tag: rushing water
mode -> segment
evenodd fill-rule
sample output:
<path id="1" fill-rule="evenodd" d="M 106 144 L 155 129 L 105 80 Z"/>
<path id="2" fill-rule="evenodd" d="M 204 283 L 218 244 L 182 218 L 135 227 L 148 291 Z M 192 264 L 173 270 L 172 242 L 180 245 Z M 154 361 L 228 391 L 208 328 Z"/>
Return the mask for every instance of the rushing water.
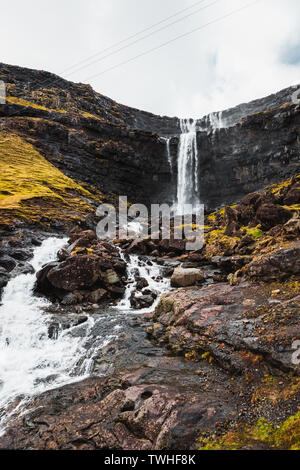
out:
<path id="1" fill-rule="evenodd" d="M 182 214 L 184 211 L 184 204 L 190 204 L 197 205 L 199 201 L 198 162 L 197 134 L 196 131 L 196 121 L 182 119 L 180 122 L 181 130 L 180 141 L 178 153 L 178 170 L 177 193 L 177 212 Z"/>
<path id="2" fill-rule="evenodd" d="M 171 174 L 173 174 L 173 166 L 170 147 L 170 142 L 171 138 L 166 138 L 166 146 L 168 162 L 170 167 Z"/>
<path id="3" fill-rule="evenodd" d="M 33 296 L 32 291 L 36 279 L 35 274 L 20 275 L 10 280 L 5 289 L 3 295 L 2 304 L 0 308 L 0 425 L 6 421 L 5 410 L 9 404 L 17 398 L 23 398 L 69 382 L 76 379 L 71 375 L 76 368 L 79 359 L 84 352 L 82 337 L 77 337 L 70 334 L 71 329 L 63 331 L 54 339 L 49 338 L 48 330 L 49 322 L 49 316 L 44 312 L 44 308 L 49 305 L 48 301 Z M 56 252 L 67 243 L 65 239 L 49 238 L 39 247 L 35 249 L 34 256 L 31 263 L 36 272 L 46 263 L 56 258 Z M 77 371 L 77 375 L 85 375 L 88 371 L 88 362 L 82 361 L 81 366 Z M 87 334 L 94 324 L 91 318 L 84 325 Z"/>
<path id="4" fill-rule="evenodd" d="M 139 276 L 147 279 L 149 283 L 149 288 L 154 290 L 159 294 L 169 289 L 169 280 L 163 280 L 159 278 L 161 268 L 157 264 L 149 265 L 134 255 L 130 256 L 128 267 L 129 282 L 127 286 L 125 295 L 111 315 L 105 313 L 100 309 L 100 314 L 87 315 L 87 320 L 82 324 L 66 329 L 59 329 L 55 337 L 49 338 L 49 326 L 53 317 L 45 312 L 45 308 L 50 305 L 49 301 L 34 296 L 32 291 L 35 283 L 36 277 L 35 273 L 45 264 L 55 259 L 58 250 L 66 244 L 66 239 L 50 238 L 43 242 L 41 246 L 36 248 L 31 263 L 35 270 L 34 274 L 20 275 L 11 279 L 4 290 L 0 312 L 0 435 L 11 415 L 7 412 L 8 406 L 17 399 L 21 399 L 19 409 L 31 397 L 40 393 L 83 378 L 93 373 L 94 361 L 100 349 L 106 345 L 120 334 L 120 324 L 124 324 L 124 313 L 135 313 L 130 307 L 130 296 L 135 287 L 134 272 L 139 271 Z"/>
<path id="5" fill-rule="evenodd" d="M 131 307 L 130 300 L 132 293 L 136 291 L 136 283 L 137 285 L 136 277 L 137 271 L 139 277 L 147 280 L 148 284 L 147 289 L 156 292 L 158 296 L 156 301 L 152 307 L 135 311 L 140 313 L 147 312 L 154 309 L 159 300 L 161 294 L 168 291 L 170 288 L 170 280 L 161 276 L 161 266 L 154 262 L 149 260 L 144 260 L 137 255 L 129 255 L 129 260 L 126 260 L 126 258 L 122 252 L 120 252 L 122 259 L 127 262 L 127 272 L 128 282 L 126 288 L 125 294 L 123 298 L 116 307 L 118 310 L 127 311 L 129 310 L 134 311 Z M 137 295 L 143 295 L 141 293 Z"/>

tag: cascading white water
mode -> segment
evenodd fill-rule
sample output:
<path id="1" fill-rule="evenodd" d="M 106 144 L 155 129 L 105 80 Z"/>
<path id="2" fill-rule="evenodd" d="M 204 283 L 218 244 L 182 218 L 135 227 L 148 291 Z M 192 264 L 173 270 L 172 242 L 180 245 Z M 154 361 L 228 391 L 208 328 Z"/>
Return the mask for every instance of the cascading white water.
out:
<path id="1" fill-rule="evenodd" d="M 120 249 L 120 255 L 123 260 L 127 262 L 127 271 L 128 281 L 123 299 L 118 304 L 116 307 L 119 310 L 135 312 L 134 311 L 131 306 L 130 299 L 132 293 L 135 292 L 137 283 L 136 278 L 136 273 L 138 272 L 139 277 L 147 280 L 149 286 L 146 288 L 157 293 L 158 295 L 156 302 L 149 308 L 135 311 L 139 313 L 149 312 L 149 310 L 154 310 L 162 294 L 170 290 L 170 279 L 161 277 L 161 266 L 152 261 L 150 265 L 145 261 L 140 259 L 139 255 L 129 255 L 129 262 L 126 258 L 122 251 Z"/>
<path id="2" fill-rule="evenodd" d="M 196 121 L 182 119 L 180 122 L 181 131 L 178 155 L 178 170 L 177 193 L 177 207 L 176 211 L 179 215 L 184 213 L 184 205 L 189 204 L 197 205 L 199 201 L 198 164 L 197 134 L 196 131 Z"/>
<path id="3" fill-rule="evenodd" d="M 76 327 L 60 332 L 57 338 L 51 339 L 48 334 L 49 316 L 42 310 L 50 302 L 33 296 L 32 291 L 36 279 L 35 274 L 24 274 L 11 279 L 4 290 L 2 302 L 0 309 L 0 432 L 8 417 L 4 415 L 6 407 L 17 398 L 26 398 L 43 391 L 77 380 L 72 374 L 77 366 L 76 375 L 81 377 L 89 372 L 90 361 L 82 360 L 78 371 L 78 362 L 84 355 L 85 351 L 83 347 L 86 336 L 95 323 L 90 316 L 84 326 L 86 333 L 77 337 L 71 333 Z M 56 258 L 57 251 L 66 244 L 66 239 L 48 238 L 40 247 L 36 248 L 31 264 L 37 272 L 46 263 Z"/>
<path id="4" fill-rule="evenodd" d="M 223 121 L 223 113 L 222 111 L 216 113 L 216 112 L 209 114 L 209 119 L 212 130 L 214 132 L 219 129 L 226 127 L 224 122 Z"/>
<path id="5" fill-rule="evenodd" d="M 169 166 L 170 166 L 171 174 L 173 174 L 173 166 L 170 147 L 170 142 L 171 138 L 166 138 L 166 143 L 167 155 Z"/>
<path id="6" fill-rule="evenodd" d="M 55 259 L 59 249 L 65 245 L 67 240 L 52 237 L 44 241 L 41 246 L 36 248 L 31 263 L 35 271 L 33 274 L 20 275 L 10 280 L 3 292 L 2 304 L 0 308 L 0 435 L 5 431 L 5 427 L 16 411 L 21 412 L 23 407 L 31 397 L 51 389 L 80 380 L 89 375 L 93 370 L 94 362 L 102 348 L 119 335 L 118 315 L 123 317 L 123 312 L 142 313 L 149 309 L 134 311 L 130 304 L 130 297 L 136 285 L 135 275 L 137 269 L 140 277 L 146 278 L 149 284 L 149 288 L 158 294 L 158 302 L 160 294 L 169 290 L 170 286 L 170 280 L 160 278 L 161 272 L 161 267 L 153 262 L 151 266 L 134 254 L 130 256 L 127 270 L 130 282 L 127 286 L 125 296 L 116 308 L 120 313 L 115 313 L 112 319 L 106 315 L 88 315 L 85 323 L 58 332 L 56 337 L 49 338 L 49 326 L 53 317 L 45 312 L 45 307 L 50 305 L 50 301 L 33 296 L 33 289 L 36 279 L 36 272 L 45 264 Z M 125 259 L 124 253 L 120 250 L 121 257 Z M 117 322 L 112 330 L 112 322 Z M 17 400 L 17 405 L 10 406 Z"/>

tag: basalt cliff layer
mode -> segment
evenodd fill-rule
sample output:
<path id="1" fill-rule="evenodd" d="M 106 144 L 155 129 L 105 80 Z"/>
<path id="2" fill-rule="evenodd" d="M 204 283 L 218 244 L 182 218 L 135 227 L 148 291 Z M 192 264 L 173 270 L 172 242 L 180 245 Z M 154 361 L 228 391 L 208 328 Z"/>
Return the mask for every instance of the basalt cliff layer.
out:
<path id="1" fill-rule="evenodd" d="M 127 195 L 130 202 L 149 203 L 173 203 L 176 195 L 178 142 L 180 131 L 179 119 L 158 116 L 122 105 L 96 92 L 88 85 L 72 83 L 47 72 L 0 64 L 0 79 L 5 82 L 7 95 L 6 104 L 0 107 L 2 154 L 9 151 L 9 146 L 19 147 L 21 138 L 33 147 L 26 147 L 29 157 L 33 151 L 79 185 L 75 188 L 65 184 L 63 188 L 56 188 L 56 194 L 63 197 L 65 214 L 74 215 L 66 206 L 73 204 L 70 195 L 82 201 L 80 213 L 87 213 L 91 208 L 87 204 L 98 204 L 100 194 Z M 291 176 L 300 170 L 299 145 L 300 108 L 292 103 L 292 95 L 297 87 L 292 87 L 269 97 L 222 112 L 223 129 L 214 129 L 215 113 L 197 120 L 197 140 L 199 160 L 199 185 L 202 199 L 208 210 L 237 201 L 244 195 L 252 191 L 261 189 L 266 185 Z M 22 207 L 34 206 L 37 195 L 26 194 L 26 198 L 18 197 Z M 172 172 L 168 160 L 165 137 L 171 137 L 170 149 L 173 166 Z M 5 188 L 4 180 L 1 200 L 10 195 L 11 188 Z M 13 211 L 21 207 L 8 206 L 9 215 L 15 215 Z M 44 185 L 52 190 L 54 181 L 46 181 Z M 55 218 L 55 210 L 49 215 L 48 220 Z M 51 198 L 55 208 L 59 200 Z M 47 209 L 43 215 L 47 222 Z M 46 175 L 39 175 L 42 180 Z M 19 209 L 17 216 L 22 215 Z"/>

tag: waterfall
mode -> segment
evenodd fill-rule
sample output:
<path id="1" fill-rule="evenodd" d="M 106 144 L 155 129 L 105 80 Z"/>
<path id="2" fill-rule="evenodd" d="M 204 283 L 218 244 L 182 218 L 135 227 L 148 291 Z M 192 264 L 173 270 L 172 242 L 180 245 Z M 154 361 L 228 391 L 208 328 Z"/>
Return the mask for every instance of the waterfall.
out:
<path id="1" fill-rule="evenodd" d="M 222 129 L 222 128 L 226 127 L 223 121 L 223 113 L 222 111 L 216 113 L 216 112 L 209 114 L 209 121 L 213 132 L 214 132 L 218 129 Z"/>
<path id="2" fill-rule="evenodd" d="M 173 166 L 171 154 L 170 147 L 170 142 L 171 138 L 166 138 L 166 143 L 167 155 L 169 166 L 170 166 L 171 174 L 173 174 Z"/>
<path id="3" fill-rule="evenodd" d="M 192 120 L 186 120 L 182 119 L 180 122 L 181 131 L 179 148 L 178 153 L 178 170 L 177 193 L 177 214 L 184 214 L 184 204 L 190 204 L 197 205 L 199 201 L 198 163 L 197 135 L 196 130 L 196 121 Z"/>

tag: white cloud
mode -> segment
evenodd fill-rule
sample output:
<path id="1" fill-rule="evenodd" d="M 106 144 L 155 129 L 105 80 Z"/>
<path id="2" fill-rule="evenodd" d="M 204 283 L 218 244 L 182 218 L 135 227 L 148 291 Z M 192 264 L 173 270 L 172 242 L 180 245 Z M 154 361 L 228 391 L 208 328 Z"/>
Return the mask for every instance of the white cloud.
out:
<path id="1" fill-rule="evenodd" d="M 291 63 L 283 58 L 292 51 L 289 57 L 296 57 L 295 51 L 300 44 L 300 4 L 298 0 L 262 0 L 250 8 L 209 26 L 198 32 L 98 77 L 90 81 L 96 90 L 123 103 L 160 114 L 199 117 L 209 112 L 222 109 L 263 96 L 300 82 L 300 63 Z M 194 3 L 194 0 L 119 0 L 74 0 L 70 3 L 57 0 L 43 0 L 43 10 L 39 0 L 15 1 L 8 2 L 0 0 L 1 16 L 0 40 L 2 45 L 2 61 L 30 67 L 48 70 L 59 74 L 69 66 Z M 219 0 L 216 4 L 173 26 L 135 45 L 72 75 L 64 75 L 75 81 L 80 81 L 186 32 L 207 23 L 251 2 L 251 0 Z M 205 0 L 204 5 L 210 5 L 214 0 Z"/>

